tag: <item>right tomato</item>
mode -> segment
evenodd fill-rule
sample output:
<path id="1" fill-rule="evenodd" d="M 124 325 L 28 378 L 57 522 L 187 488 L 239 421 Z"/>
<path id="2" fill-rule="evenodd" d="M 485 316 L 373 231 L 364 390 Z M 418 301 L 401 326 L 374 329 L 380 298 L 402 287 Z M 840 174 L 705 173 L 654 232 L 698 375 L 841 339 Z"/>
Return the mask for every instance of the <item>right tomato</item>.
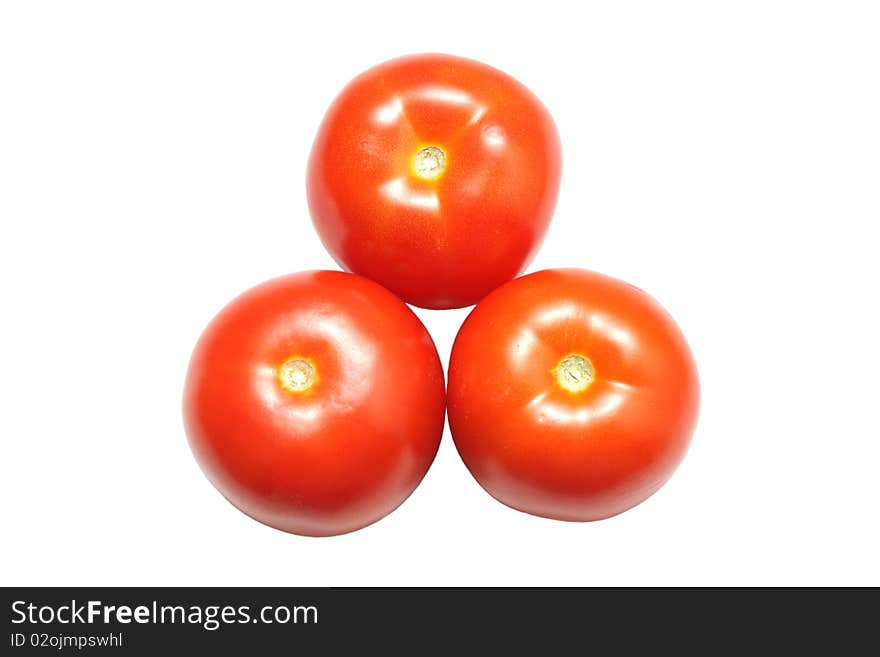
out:
<path id="1" fill-rule="evenodd" d="M 570 521 L 593 521 L 616 515 L 644 501 L 668 480 L 686 453 L 699 413 L 699 384 L 695 364 L 686 340 L 670 315 L 650 295 L 620 280 L 580 269 L 558 269 L 539 272 L 510 281 L 487 296 L 469 315 L 455 341 L 450 360 L 448 384 L 448 416 L 453 439 L 466 467 L 489 494 L 510 507 L 535 515 Z"/>

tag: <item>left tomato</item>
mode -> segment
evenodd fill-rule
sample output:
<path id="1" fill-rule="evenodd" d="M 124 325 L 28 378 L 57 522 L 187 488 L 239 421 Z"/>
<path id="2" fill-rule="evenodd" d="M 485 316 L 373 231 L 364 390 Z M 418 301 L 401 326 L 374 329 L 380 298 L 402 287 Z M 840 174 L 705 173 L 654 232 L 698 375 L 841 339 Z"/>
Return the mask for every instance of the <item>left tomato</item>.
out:
<path id="1" fill-rule="evenodd" d="M 191 359 L 184 390 L 184 421 L 191 448 L 207 478 L 233 505 L 256 520 L 283 531 L 310 536 L 335 535 L 357 530 L 382 518 L 403 502 L 421 482 L 436 454 L 444 426 L 445 390 L 442 366 L 430 335 L 412 311 L 388 290 L 364 278 L 343 272 L 317 271 L 289 275 L 263 283 L 236 298 L 213 319 L 200 338 Z"/>

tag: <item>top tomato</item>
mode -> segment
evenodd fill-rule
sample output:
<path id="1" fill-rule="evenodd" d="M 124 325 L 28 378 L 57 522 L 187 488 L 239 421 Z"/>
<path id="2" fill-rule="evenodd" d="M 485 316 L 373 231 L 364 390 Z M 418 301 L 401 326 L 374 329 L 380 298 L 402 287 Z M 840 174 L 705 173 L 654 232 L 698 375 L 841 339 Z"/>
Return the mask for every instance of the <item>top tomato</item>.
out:
<path id="1" fill-rule="evenodd" d="M 470 305 L 523 270 L 534 255 L 546 231 L 556 203 L 561 166 L 559 138 L 551 117 L 539 100 L 520 83 L 500 71 L 471 60 L 441 55 L 421 55 L 392 60 L 369 70 L 350 82 L 331 106 L 319 130 L 309 160 L 307 187 L 311 214 L 324 245 L 342 267 L 383 284 L 406 301 L 426 308 L 452 308 Z"/>

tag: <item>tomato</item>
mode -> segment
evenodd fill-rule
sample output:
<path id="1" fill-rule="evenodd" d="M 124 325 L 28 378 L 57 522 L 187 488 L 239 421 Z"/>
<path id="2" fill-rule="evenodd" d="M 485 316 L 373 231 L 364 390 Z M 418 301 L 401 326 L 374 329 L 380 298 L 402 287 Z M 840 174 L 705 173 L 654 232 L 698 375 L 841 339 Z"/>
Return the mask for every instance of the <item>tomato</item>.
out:
<path id="1" fill-rule="evenodd" d="M 445 55 L 419 55 L 392 60 L 369 70 L 349 83 L 329 108 L 314 142 L 308 166 L 307 189 L 311 215 L 323 243 L 342 268 L 376 280 L 408 302 L 430 309 L 470 306 L 524 269 L 541 243 L 555 207 L 561 168 L 560 145 L 555 125 L 541 102 L 520 83 L 496 69 L 474 61 Z"/>
<path id="2" fill-rule="evenodd" d="M 699 401 L 698 377 L 691 352 L 677 325 L 656 301 L 640 290 L 621 281 L 584 270 L 564 269 L 541 271 L 509 282 L 485 298 L 469 315 L 454 342 L 449 369 L 448 408 L 450 426 L 457 449 L 473 476 L 492 496 L 515 509 L 550 518 L 577 521 L 599 520 L 618 514 L 644 501 L 665 483 L 684 456 L 697 420 Z"/>
<path id="3" fill-rule="evenodd" d="M 434 344 L 421 322 L 399 298 L 367 279 L 342 272 L 317 271 L 289 275 L 261 284 L 235 299 L 216 316 L 200 338 L 191 359 L 184 392 L 184 421 L 192 450 L 207 477 L 231 503 L 256 520 L 290 533 L 318 536 L 340 534 L 361 528 L 387 515 L 406 499 L 425 475 L 437 451 L 444 424 L 445 398 L 443 371 Z"/>

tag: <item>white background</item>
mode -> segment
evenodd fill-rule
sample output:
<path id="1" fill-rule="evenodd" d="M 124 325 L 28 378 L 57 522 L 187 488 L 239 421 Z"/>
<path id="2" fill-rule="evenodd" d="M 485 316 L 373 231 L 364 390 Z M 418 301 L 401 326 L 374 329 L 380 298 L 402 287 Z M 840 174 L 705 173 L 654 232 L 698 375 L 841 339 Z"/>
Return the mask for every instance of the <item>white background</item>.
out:
<path id="1" fill-rule="evenodd" d="M 0 7 L 0 412 L 2 523 L 0 579 L 4 585 L 423 585 L 880 584 L 878 510 L 880 499 L 880 330 L 877 226 L 880 213 L 880 25 L 877 3 L 837 2 L 411 2 L 153 2 L 4 2 Z M 645 504 L 611 520 L 588 524 L 559 523 L 515 512 L 490 499 L 469 476 L 446 433 L 437 460 L 418 491 L 391 517 L 354 534 L 324 540 L 287 535 L 252 521 L 227 504 L 199 472 L 181 427 L 180 395 L 189 353 L 206 322 L 233 296 L 266 278 L 301 269 L 334 267 L 308 220 L 304 183 L 307 150 L 328 103 L 353 75 L 390 57 L 424 50 L 478 58 L 516 76 L 541 97 L 557 121 L 564 147 L 564 173 L 557 212 L 543 249 L 529 269 L 580 265 L 626 279 L 655 295 L 676 317 L 692 345 L 701 373 L 704 403 L 692 450 L 672 481 Z M 420 312 L 445 362 L 464 311 Z"/>

